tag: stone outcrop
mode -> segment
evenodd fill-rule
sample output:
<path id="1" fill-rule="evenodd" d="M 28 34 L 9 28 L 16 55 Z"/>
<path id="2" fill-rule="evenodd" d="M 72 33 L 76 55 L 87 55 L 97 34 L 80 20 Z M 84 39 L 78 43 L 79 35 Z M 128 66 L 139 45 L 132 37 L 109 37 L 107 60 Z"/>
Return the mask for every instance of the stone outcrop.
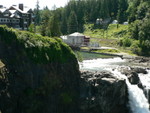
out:
<path id="1" fill-rule="evenodd" d="M 140 82 L 141 84 L 139 77 L 139 73 L 146 74 L 147 74 L 147 72 L 145 68 L 135 67 L 122 67 L 118 70 L 123 74 L 126 75 L 129 80 L 130 83 L 133 84 L 139 84 L 140 87 Z"/>
<path id="2" fill-rule="evenodd" d="M 80 83 L 81 83 L 80 88 L 81 93 L 80 98 L 81 99 L 80 102 L 81 102 L 80 106 L 82 113 L 128 113 L 128 107 L 126 106 L 128 102 L 128 97 L 127 88 L 125 80 L 121 79 L 120 80 L 114 77 L 111 73 L 107 72 L 94 73 L 86 71 L 85 71 L 81 73 L 81 75 L 82 79 Z"/>
<path id="3" fill-rule="evenodd" d="M 7 28 L 0 28 L 0 58 L 5 65 L 2 70 L 0 74 L 0 112 L 5 113 L 79 113 L 78 105 L 79 91 L 79 81 L 80 77 L 79 68 L 77 60 L 75 56 L 69 47 L 58 40 L 46 37 L 37 36 L 33 34 L 26 32 L 17 31 L 13 31 Z"/>

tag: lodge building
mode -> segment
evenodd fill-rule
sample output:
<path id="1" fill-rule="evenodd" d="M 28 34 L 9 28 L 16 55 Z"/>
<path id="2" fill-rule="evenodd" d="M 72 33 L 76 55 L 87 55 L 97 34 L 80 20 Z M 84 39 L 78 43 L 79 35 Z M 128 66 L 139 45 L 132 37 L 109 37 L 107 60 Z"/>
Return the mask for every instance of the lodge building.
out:
<path id="1" fill-rule="evenodd" d="M 19 6 L 15 5 L 13 5 L 8 8 L 7 8 L 2 5 L 0 5 L 0 25 L 7 25 L 7 26 L 23 30 L 27 30 L 27 29 L 31 23 L 34 24 L 34 14 L 32 10 L 32 9 L 27 7 L 22 4 L 17 5 Z"/>

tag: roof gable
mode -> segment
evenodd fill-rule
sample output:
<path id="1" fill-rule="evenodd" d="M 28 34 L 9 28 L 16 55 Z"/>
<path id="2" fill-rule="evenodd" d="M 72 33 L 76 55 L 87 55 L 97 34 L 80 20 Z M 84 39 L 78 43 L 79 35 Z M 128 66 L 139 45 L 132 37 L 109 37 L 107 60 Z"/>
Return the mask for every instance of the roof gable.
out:
<path id="1" fill-rule="evenodd" d="M 69 35 L 70 36 L 77 36 L 75 37 L 79 36 L 78 37 L 82 36 L 83 38 L 84 35 L 78 32 L 76 32 Z"/>

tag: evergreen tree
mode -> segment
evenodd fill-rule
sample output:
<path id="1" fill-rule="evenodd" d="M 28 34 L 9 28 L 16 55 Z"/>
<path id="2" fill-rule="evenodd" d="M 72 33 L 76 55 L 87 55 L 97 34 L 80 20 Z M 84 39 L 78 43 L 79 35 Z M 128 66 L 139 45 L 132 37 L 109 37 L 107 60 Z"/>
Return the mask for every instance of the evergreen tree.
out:
<path id="1" fill-rule="evenodd" d="M 62 15 L 61 28 L 62 35 L 63 33 L 64 35 L 67 34 L 67 26 L 68 28 L 67 23 L 67 17 L 65 13 Z"/>
<path id="2" fill-rule="evenodd" d="M 101 18 L 104 18 L 102 19 L 109 17 L 109 13 L 108 4 L 107 0 L 102 0 L 101 3 L 101 9 L 100 10 L 101 14 Z"/>
<path id="3" fill-rule="evenodd" d="M 118 4 L 119 2 L 118 6 L 119 10 L 118 9 L 117 19 L 119 23 L 124 23 L 122 22 L 127 21 L 127 16 L 126 11 L 128 7 L 128 3 L 127 0 L 119 0 Z"/>
<path id="4" fill-rule="evenodd" d="M 37 0 L 36 7 L 35 11 L 34 9 L 35 15 L 35 25 L 39 25 L 40 23 L 40 11 L 39 7 L 40 9 L 39 2 L 38 0 Z"/>
<path id="5" fill-rule="evenodd" d="M 51 14 L 49 10 L 50 9 L 44 9 L 42 12 L 41 18 L 42 16 L 41 29 L 41 35 L 45 36 L 50 33 L 49 28 L 48 30 L 48 25 L 50 18 Z"/>
<path id="6" fill-rule="evenodd" d="M 58 18 L 55 13 L 50 19 L 49 24 L 50 35 L 51 37 L 60 36 L 61 35 L 60 28 L 58 20 Z"/>
<path id="7" fill-rule="evenodd" d="M 83 27 L 85 22 L 84 21 L 84 2 L 82 1 L 78 1 L 77 6 L 78 4 L 77 15 L 78 27 L 78 31 L 81 32 L 83 32 L 84 27 L 83 29 Z"/>
<path id="8" fill-rule="evenodd" d="M 144 21 L 141 21 L 141 24 L 139 32 L 140 45 L 142 49 L 143 54 L 142 52 L 143 55 L 148 55 L 146 56 L 150 55 L 150 18 L 146 18 L 148 19 L 144 19 Z"/>
<path id="9" fill-rule="evenodd" d="M 78 26 L 77 17 L 74 11 L 73 10 L 70 14 L 68 22 L 68 33 L 71 33 L 79 31 L 78 30 Z"/>

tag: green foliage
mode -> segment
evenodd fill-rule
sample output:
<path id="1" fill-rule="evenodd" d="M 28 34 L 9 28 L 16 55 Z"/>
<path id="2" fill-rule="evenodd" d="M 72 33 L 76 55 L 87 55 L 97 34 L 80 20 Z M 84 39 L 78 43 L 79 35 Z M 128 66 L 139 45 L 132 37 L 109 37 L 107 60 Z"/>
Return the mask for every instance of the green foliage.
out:
<path id="1" fill-rule="evenodd" d="M 50 19 L 48 29 L 49 27 L 50 33 L 50 35 L 47 35 L 52 37 L 59 36 L 61 35 L 60 28 L 57 16 L 55 15 L 53 15 Z"/>
<path id="2" fill-rule="evenodd" d="M 126 11 L 128 7 L 128 3 L 127 0 L 119 0 L 118 3 L 118 10 L 117 19 L 120 24 L 128 20 L 127 19 Z"/>
<path id="3" fill-rule="evenodd" d="M 77 18 L 75 12 L 73 10 L 70 14 L 68 22 L 68 33 L 72 33 L 77 32 L 78 26 Z"/>
<path id="4" fill-rule="evenodd" d="M 28 31 L 32 33 L 36 32 L 35 31 L 35 27 L 34 24 L 30 24 L 29 28 L 28 26 Z"/>
<path id="5" fill-rule="evenodd" d="M 134 22 L 130 24 L 129 29 L 131 37 L 131 38 L 136 39 L 138 40 L 139 38 L 139 33 L 138 35 L 139 31 L 139 29 L 140 23 L 139 25 L 139 20 L 138 20 L 134 21 Z"/>
<path id="6" fill-rule="evenodd" d="M 129 47 L 131 46 L 133 40 L 129 38 L 124 38 L 120 40 L 119 44 L 120 46 Z"/>
<path id="7" fill-rule="evenodd" d="M 132 43 L 131 48 L 131 49 L 134 54 L 141 55 L 141 50 L 139 41 L 136 40 Z"/>
<path id="8" fill-rule="evenodd" d="M 56 62 L 60 62 L 64 63 L 65 62 L 69 62 L 69 61 L 74 59 L 75 57 L 75 56 L 71 49 L 59 39 L 55 38 L 45 37 L 40 36 L 42 35 L 38 35 L 25 31 L 19 31 L 9 28 L 8 28 L 5 26 L 0 26 L 0 36 L 1 40 L 8 44 L 16 44 L 26 56 L 30 58 L 33 62 L 42 64 L 45 63 Z"/>
<path id="9" fill-rule="evenodd" d="M 75 50 L 75 54 L 79 62 L 82 62 L 83 60 L 83 58 L 80 52 L 76 51 Z"/>
<path id="10" fill-rule="evenodd" d="M 114 39 L 124 37 L 128 37 L 125 35 L 128 35 L 128 25 L 123 25 L 119 24 L 119 28 L 117 28 L 117 24 L 109 24 L 108 29 L 107 30 L 99 29 L 94 29 L 93 26 L 95 25 L 91 24 L 87 24 L 86 23 L 85 28 L 84 34 L 90 36 L 94 38 L 99 38 Z"/>
<path id="11" fill-rule="evenodd" d="M 120 53 L 120 51 L 116 49 L 102 49 L 100 50 L 96 50 L 93 52 L 106 53 Z"/>
<path id="12" fill-rule="evenodd" d="M 150 47 L 150 36 L 149 38 L 150 34 L 150 30 L 149 32 L 150 26 L 150 18 L 144 18 L 142 21 L 138 20 L 140 21 L 136 21 L 130 25 L 131 38 L 132 37 L 134 39 L 139 40 L 139 46 L 141 50 L 140 49 L 141 53 L 139 54 L 143 55 L 147 55 L 146 56 L 150 55 L 150 51 L 149 53 Z"/>
<path id="13" fill-rule="evenodd" d="M 51 15 L 51 11 L 50 13 L 49 9 L 45 9 L 40 13 L 42 13 L 41 18 L 41 29 L 40 27 L 41 32 L 40 30 L 41 35 L 46 36 L 51 36 L 49 35 L 50 33 L 50 29 L 48 27 L 49 23 L 48 25 Z"/>
<path id="14" fill-rule="evenodd" d="M 147 13 L 150 7 L 150 2 L 146 1 L 143 2 L 143 0 L 137 8 L 137 19 L 141 19 L 140 20 L 146 17 L 146 13 Z"/>
<path id="15" fill-rule="evenodd" d="M 37 0 L 36 7 L 34 10 L 35 16 L 35 25 L 39 25 L 40 23 L 40 19 L 41 19 L 40 15 L 40 11 L 39 7 L 40 9 L 39 2 L 38 0 Z"/>

